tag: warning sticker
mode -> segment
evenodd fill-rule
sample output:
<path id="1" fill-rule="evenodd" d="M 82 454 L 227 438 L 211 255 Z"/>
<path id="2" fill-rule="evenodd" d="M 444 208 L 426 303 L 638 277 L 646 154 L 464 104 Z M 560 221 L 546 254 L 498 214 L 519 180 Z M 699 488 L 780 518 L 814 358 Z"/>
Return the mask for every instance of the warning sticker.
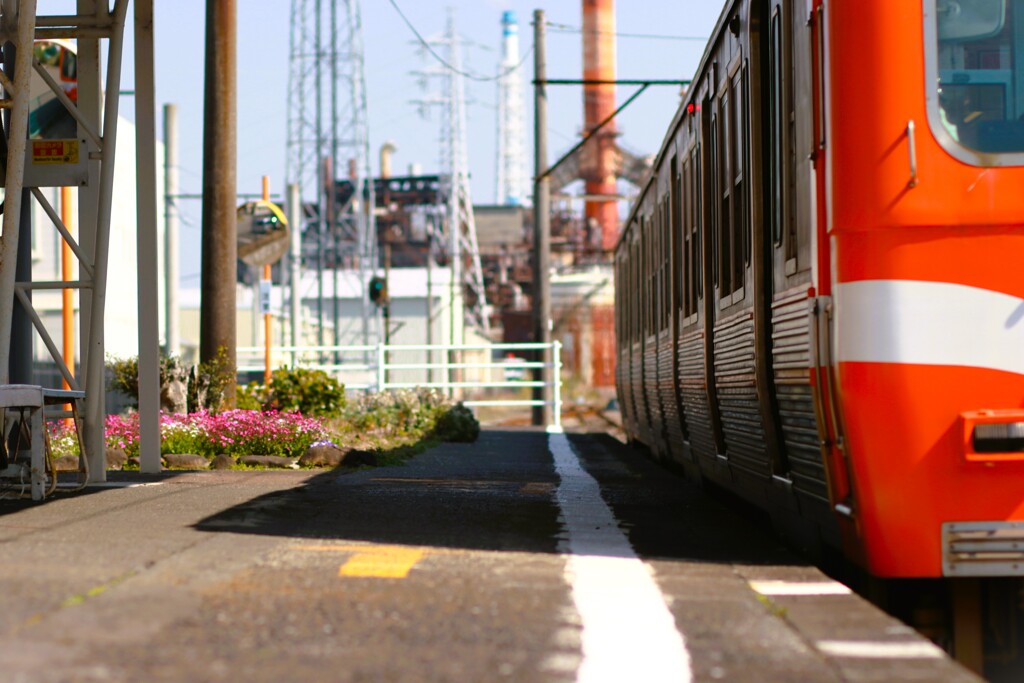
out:
<path id="1" fill-rule="evenodd" d="M 56 140 L 32 140 L 32 164 L 79 164 L 79 141 L 75 139 Z"/>

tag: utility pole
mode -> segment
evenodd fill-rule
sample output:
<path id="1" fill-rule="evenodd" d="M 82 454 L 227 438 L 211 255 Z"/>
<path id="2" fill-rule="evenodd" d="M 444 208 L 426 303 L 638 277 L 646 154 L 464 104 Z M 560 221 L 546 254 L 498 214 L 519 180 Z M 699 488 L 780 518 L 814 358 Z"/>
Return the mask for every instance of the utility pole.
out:
<path id="1" fill-rule="evenodd" d="M 236 0 L 207 0 L 204 124 L 204 159 L 203 192 L 200 358 L 203 362 L 213 360 L 221 348 L 225 349 L 230 368 L 236 367 L 236 301 L 235 290 L 237 263 L 236 170 Z M 225 390 L 226 405 L 233 407 L 235 403 L 235 381 L 233 372 Z"/>
<path id="2" fill-rule="evenodd" d="M 290 289 L 290 344 L 293 348 L 298 347 L 302 338 L 301 331 L 301 266 L 302 220 L 303 216 L 299 186 L 296 182 L 287 185 L 287 207 L 290 232 L 289 275 Z M 297 351 L 293 351 L 292 360 L 292 366 L 297 367 L 299 355 Z"/>
<path id="3" fill-rule="evenodd" d="M 384 245 L 384 280 L 389 290 L 388 296 L 385 300 L 382 312 L 383 314 L 383 322 L 384 326 L 383 335 L 385 345 L 390 345 L 390 277 L 391 255 L 391 243 L 387 241 Z"/>
<path id="4" fill-rule="evenodd" d="M 178 355 L 180 345 L 178 299 L 179 262 L 178 257 L 179 231 L 177 197 L 179 193 L 178 158 L 178 135 L 177 106 L 173 104 L 164 104 L 165 175 L 164 179 L 165 195 L 165 305 L 166 353 L 170 356 Z"/>
<path id="5" fill-rule="evenodd" d="M 534 342 L 546 344 L 551 343 L 551 313 L 550 290 L 550 179 L 547 175 L 547 120 L 545 14 L 543 10 L 534 10 L 535 76 L 535 147 L 533 288 L 534 292 L 533 309 Z M 552 400 L 553 360 L 550 348 L 545 348 L 539 355 L 544 364 L 540 374 L 545 386 L 533 388 L 533 400 L 544 400 L 544 405 L 533 407 L 533 425 L 552 425 Z"/>

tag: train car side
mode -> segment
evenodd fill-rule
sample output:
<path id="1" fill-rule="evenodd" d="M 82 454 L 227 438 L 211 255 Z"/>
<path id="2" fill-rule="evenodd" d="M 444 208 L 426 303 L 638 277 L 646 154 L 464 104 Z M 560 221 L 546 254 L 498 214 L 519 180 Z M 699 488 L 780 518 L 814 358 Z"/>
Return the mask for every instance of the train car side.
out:
<path id="1" fill-rule="evenodd" d="M 657 453 L 769 510 L 784 531 L 824 539 L 880 577 L 1019 575 L 1024 573 L 1024 367 L 1019 360 L 1024 289 L 1016 269 L 1024 254 L 1024 206 L 1015 190 L 1024 180 L 1024 67 L 1009 56 L 1024 51 L 1024 0 L 974 0 L 981 19 L 939 12 L 936 0 L 901 3 L 842 3 L 819 0 L 737 0 L 726 5 L 690 89 L 657 157 L 653 176 L 632 213 L 618 258 L 637 288 L 622 298 L 634 413 L 629 434 Z M 884 103 L 862 117 L 855 114 L 865 101 Z"/>
<path id="2" fill-rule="evenodd" d="M 725 8 L 702 63 L 661 150 L 651 182 L 634 209 L 619 253 L 625 267 L 654 265 L 641 279 L 652 283 L 650 332 L 642 336 L 644 374 L 631 376 L 648 384 L 643 394 L 649 422 L 634 435 L 654 451 L 772 511 L 783 530 L 806 537 L 825 536 L 838 545 L 839 532 L 832 510 L 822 443 L 827 442 L 827 420 L 815 393 L 814 310 L 819 300 L 811 279 L 816 263 L 814 220 L 812 69 L 809 44 L 794 37 L 804 35 L 806 18 L 786 0 L 735 2 Z M 640 239 L 640 253 L 660 252 L 662 260 L 635 262 L 631 245 Z"/>

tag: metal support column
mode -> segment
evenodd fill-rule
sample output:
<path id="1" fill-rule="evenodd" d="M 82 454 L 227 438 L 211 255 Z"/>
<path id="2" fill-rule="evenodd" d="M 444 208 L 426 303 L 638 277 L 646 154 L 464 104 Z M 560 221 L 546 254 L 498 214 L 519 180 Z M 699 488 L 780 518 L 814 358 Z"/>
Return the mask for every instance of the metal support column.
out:
<path id="1" fill-rule="evenodd" d="M 301 255 L 303 216 L 300 189 L 298 183 L 290 183 L 287 187 L 287 207 L 290 232 L 290 252 L 289 256 L 290 278 L 290 344 L 294 349 L 300 345 L 302 337 L 301 302 Z M 291 364 L 293 368 L 298 366 L 299 355 L 297 351 L 293 351 Z"/>
<path id="2" fill-rule="evenodd" d="M 86 376 L 86 430 L 91 473 L 98 474 L 106 471 L 105 446 L 105 342 L 104 333 L 106 290 L 109 255 L 109 228 L 112 207 L 121 68 L 127 0 L 118 0 L 110 16 L 111 28 L 108 52 L 107 78 L 103 114 L 103 148 L 97 206 L 93 269 L 92 306 L 88 340 Z"/>
<path id="3" fill-rule="evenodd" d="M 32 69 L 32 49 L 36 4 L 34 0 L 16 3 L 6 0 L 3 4 L 3 30 L 11 37 L 15 47 L 13 83 L 6 78 L 5 89 L 8 99 L 12 100 L 7 133 L 7 154 L 5 180 L 6 191 L 2 223 L 3 233 L 0 239 L 0 341 L 0 384 L 7 384 L 10 378 L 11 340 L 15 300 L 16 268 L 9 265 L 17 262 L 22 212 L 29 210 L 24 204 L 24 176 L 30 99 L 29 92 Z"/>
<path id="4" fill-rule="evenodd" d="M 534 342 L 549 345 L 551 340 L 550 263 L 550 179 L 545 174 L 548 153 L 547 134 L 547 117 L 545 12 L 537 9 L 534 13 L 535 73 L 535 149 L 534 214 L 533 322 Z M 544 400 L 544 405 L 533 409 L 533 425 L 552 425 L 552 384 L 553 376 L 551 346 L 545 346 L 540 357 L 545 366 L 540 370 L 544 385 L 533 389 L 533 400 Z"/>
<path id="5" fill-rule="evenodd" d="M 94 400 L 89 370 L 94 361 L 90 342 L 96 306 L 94 292 L 90 287 L 80 291 L 80 342 L 82 370 L 81 375 L 85 384 L 86 398 L 83 442 L 87 454 L 91 481 L 102 482 L 106 480 L 105 443 L 105 421 L 102 416 L 90 412 L 88 407 Z M 83 137 L 86 127 L 98 132 L 102 119 L 102 90 L 100 80 L 100 41 L 98 36 L 82 37 L 77 41 L 78 93 L 78 112 L 81 118 L 78 128 L 78 137 Z M 90 258 L 95 254 L 98 233 L 102 227 L 98 224 L 99 183 L 91 182 L 79 188 L 78 210 L 80 245 L 84 253 Z M 97 0 L 77 0 L 78 16 L 101 19 L 105 13 Z M 93 157 L 88 163 L 88 176 L 91 181 L 100 178 L 101 160 Z M 103 367 L 105 361 L 102 344 L 96 356 L 96 363 Z M 96 399 L 102 401 L 105 394 L 101 393 Z M 105 386 L 100 386 L 101 392 L 105 392 Z"/>
<path id="6" fill-rule="evenodd" d="M 135 102 L 136 132 L 137 255 L 139 342 L 139 364 L 140 468 L 142 472 L 155 473 L 161 471 L 160 448 L 159 306 L 158 294 L 159 284 L 157 217 L 157 165 L 155 145 L 156 131 L 153 11 L 154 0 L 134 0 Z"/>
<path id="7" fill-rule="evenodd" d="M 165 194 L 165 254 L 164 258 L 165 270 L 165 333 L 167 354 L 173 356 L 179 354 L 180 342 L 180 318 L 178 309 L 179 251 L 179 228 L 177 198 L 179 191 L 178 148 L 178 124 L 176 104 L 164 104 L 165 176 L 164 180 Z"/>

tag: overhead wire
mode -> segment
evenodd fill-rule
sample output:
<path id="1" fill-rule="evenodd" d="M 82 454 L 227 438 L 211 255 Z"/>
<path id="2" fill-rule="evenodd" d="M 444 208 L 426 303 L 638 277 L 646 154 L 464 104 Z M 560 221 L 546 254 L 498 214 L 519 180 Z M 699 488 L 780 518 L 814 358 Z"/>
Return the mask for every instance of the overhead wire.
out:
<path id="1" fill-rule="evenodd" d="M 657 40 L 669 40 L 684 41 L 707 42 L 708 38 L 699 36 L 679 36 L 659 34 L 651 34 L 629 33 L 610 31 L 597 30 L 591 32 L 603 35 L 612 35 L 618 37 Z M 552 22 L 547 22 L 546 26 L 556 33 L 583 33 L 584 29 L 580 27 Z"/>
<path id="2" fill-rule="evenodd" d="M 433 47 L 420 33 L 403 12 L 395 0 L 388 0 L 400 17 L 422 46 L 426 50 L 443 66 L 450 71 L 457 74 L 475 81 L 484 82 L 496 81 L 520 69 L 535 49 L 533 45 L 528 48 L 519 62 L 515 65 L 504 70 L 493 76 L 482 76 L 456 68 L 435 51 Z"/>

